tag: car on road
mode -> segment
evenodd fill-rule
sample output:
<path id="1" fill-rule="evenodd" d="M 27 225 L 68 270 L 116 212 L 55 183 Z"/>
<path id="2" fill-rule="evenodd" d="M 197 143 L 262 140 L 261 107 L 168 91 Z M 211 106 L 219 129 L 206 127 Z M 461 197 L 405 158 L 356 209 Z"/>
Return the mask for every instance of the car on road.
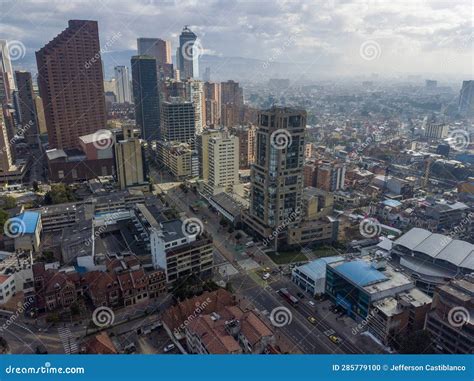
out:
<path id="1" fill-rule="evenodd" d="M 317 323 L 317 319 L 312 316 L 308 316 L 307 320 L 312 324 L 315 325 Z"/>
<path id="2" fill-rule="evenodd" d="M 305 295 L 303 293 L 299 292 L 298 291 L 297 295 L 300 299 L 304 299 L 305 297 Z"/>
<path id="3" fill-rule="evenodd" d="M 164 347 L 163 351 L 166 353 L 171 351 L 175 348 L 175 344 L 168 344 L 168 345 Z"/>
<path id="4" fill-rule="evenodd" d="M 308 303 L 311 307 L 315 307 L 316 306 L 315 302 L 311 301 L 310 299 L 308 302 Z"/>
<path id="5" fill-rule="evenodd" d="M 335 335 L 331 335 L 330 337 L 329 335 L 329 338 L 332 342 L 336 344 L 340 344 L 342 342 L 341 338 Z"/>
<path id="6" fill-rule="evenodd" d="M 255 245 L 256 244 L 252 241 L 250 241 L 246 243 L 245 246 L 247 247 L 251 247 Z"/>
<path id="7" fill-rule="evenodd" d="M 264 273 L 262 276 L 263 281 L 264 280 L 268 280 L 270 277 L 270 273 L 266 272 L 268 273 Z"/>

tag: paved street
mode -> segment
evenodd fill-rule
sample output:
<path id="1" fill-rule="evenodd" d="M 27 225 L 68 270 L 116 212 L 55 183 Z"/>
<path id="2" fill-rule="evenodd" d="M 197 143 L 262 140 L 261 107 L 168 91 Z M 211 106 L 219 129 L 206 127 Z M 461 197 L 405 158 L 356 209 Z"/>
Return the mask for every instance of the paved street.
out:
<path id="1" fill-rule="evenodd" d="M 0 335 L 4 337 L 8 343 L 10 352 L 17 354 L 30 354 L 35 353 L 37 347 L 43 347 L 47 349 L 49 353 L 65 353 L 63 344 L 57 331 L 50 333 L 45 333 L 41 332 L 35 327 L 31 327 L 21 322 L 14 322 L 8 325 L 6 329 L 2 330 Z M 6 323 L 7 319 L 0 317 L 0 326 Z"/>
<path id="2" fill-rule="evenodd" d="M 284 335 L 294 343 L 294 351 L 300 351 L 304 353 L 362 353 L 366 352 L 362 346 L 357 346 L 351 341 L 357 338 L 346 336 L 340 332 L 340 326 L 333 324 L 326 320 L 327 312 L 323 311 L 316 313 L 315 309 L 302 302 L 297 308 L 293 308 L 277 294 L 277 290 L 283 287 L 288 288 L 295 296 L 300 290 L 288 278 L 281 275 L 273 276 L 267 286 L 265 281 L 258 280 L 258 275 L 252 270 L 246 270 L 243 265 L 250 258 L 241 251 L 235 251 L 236 244 L 230 240 L 230 234 L 219 225 L 220 218 L 208 208 L 202 207 L 194 214 L 188 207 L 201 199 L 192 191 L 184 192 L 178 187 L 167 191 L 165 196 L 167 201 L 189 217 L 199 218 L 203 223 L 206 229 L 213 237 L 215 246 L 221 257 L 228 261 L 237 272 L 234 276 L 226 273 L 224 280 L 229 281 L 242 302 L 248 302 L 255 308 L 265 315 L 269 316 L 272 310 L 278 307 L 286 307 L 291 311 L 292 317 L 291 323 L 280 328 L 276 328 L 277 332 Z M 274 269 L 278 267 L 259 249 L 255 247 L 245 251 L 252 252 L 253 257 L 260 266 Z M 344 341 L 338 345 L 330 341 L 323 332 L 333 328 Z M 315 326 L 308 321 L 308 316 L 313 316 L 318 320 Z"/>
<path id="3" fill-rule="evenodd" d="M 301 300 L 296 308 L 288 304 L 277 292 L 281 288 L 287 288 L 295 297 L 300 291 L 278 268 L 264 253 L 258 246 L 245 249 L 231 238 L 231 234 L 219 224 L 221 218 L 205 206 L 199 195 L 191 191 L 183 192 L 178 186 L 166 192 L 165 199 L 178 210 L 190 217 L 198 218 L 208 232 L 212 235 L 216 249 L 214 253 L 216 280 L 228 281 L 244 307 L 254 309 L 269 318 L 273 310 L 280 308 L 288 309 L 291 314 L 291 321 L 280 327 L 275 327 L 276 334 L 290 344 L 289 353 L 375 353 L 374 345 L 360 345 L 359 341 L 368 338 L 352 335 L 346 321 L 342 321 L 330 312 L 327 303 L 315 301 L 316 306 L 312 307 L 308 304 L 309 296 Z M 65 327 L 60 325 L 46 329 L 44 324 L 25 323 L 20 318 L 2 334 L 9 341 L 11 351 L 15 353 L 34 353 L 38 346 L 44 346 L 49 353 L 79 353 L 78 341 L 85 336 L 94 333 L 98 329 L 90 328 L 88 319 Z M 159 314 L 171 304 L 171 297 L 165 297 L 150 302 L 114 311 L 114 327 L 108 330 L 126 344 L 134 342 L 139 346 L 139 352 L 154 353 L 155 349 L 149 346 L 149 343 L 138 335 L 140 328 L 155 320 Z M 324 332 L 331 329 L 344 340 L 341 344 L 336 344 L 330 341 Z M 265 267 L 269 267 L 272 274 L 268 281 L 261 280 L 261 269 Z M 202 206 L 194 214 L 188 206 L 199 202 Z M 314 325 L 307 320 L 310 315 L 317 320 Z"/>

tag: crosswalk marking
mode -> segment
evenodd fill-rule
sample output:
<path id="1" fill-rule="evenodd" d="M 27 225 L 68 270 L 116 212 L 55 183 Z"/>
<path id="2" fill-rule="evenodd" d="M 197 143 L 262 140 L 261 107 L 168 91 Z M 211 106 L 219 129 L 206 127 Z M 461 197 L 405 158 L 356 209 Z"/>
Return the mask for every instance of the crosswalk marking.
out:
<path id="1" fill-rule="evenodd" d="M 75 339 L 72 334 L 70 329 L 66 327 L 59 327 L 58 329 L 58 333 L 66 354 L 69 354 L 78 353 L 78 346 Z"/>

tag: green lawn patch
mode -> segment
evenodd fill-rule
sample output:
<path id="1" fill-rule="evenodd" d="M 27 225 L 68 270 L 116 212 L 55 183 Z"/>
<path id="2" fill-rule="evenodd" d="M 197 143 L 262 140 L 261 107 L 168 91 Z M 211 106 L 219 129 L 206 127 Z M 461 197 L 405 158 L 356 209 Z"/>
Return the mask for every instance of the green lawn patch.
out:
<path id="1" fill-rule="evenodd" d="M 308 259 L 304 254 L 299 251 L 289 251 L 285 252 L 275 252 L 267 253 L 267 255 L 271 258 L 273 262 L 279 265 L 292 263 L 297 262 L 304 262 L 308 260 Z"/>
<path id="2" fill-rule="evenodd" d="M 329 246 L 326 246 L 324 247 L 312 249 L 312 255 L 318 258 L 322 258 L 324 257 L 340 255 L 333 247 Z"/>

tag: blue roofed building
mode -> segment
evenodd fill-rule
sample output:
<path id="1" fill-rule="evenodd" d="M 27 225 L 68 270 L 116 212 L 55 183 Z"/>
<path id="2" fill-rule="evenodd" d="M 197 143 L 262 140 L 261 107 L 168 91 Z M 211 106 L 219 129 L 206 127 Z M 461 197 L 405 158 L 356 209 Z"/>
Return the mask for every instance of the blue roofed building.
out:
<path id="1" fill-rule="evenodd" d="M 39 248 L 41 240 L 42 223 L 41 222 L 41 213 L 34 211 L 26 211 L 10 219 L 9 219 L 5 225 L 5 234 L 14 239 L 15 250 L 20 251 L 31 251 L 36 252 Z"/>
<path id="2" fill-rule="evenodd" d="M 305 291 L 309 293 L 314 297 L 320 296 L 325 293 L 326 269 L 327 264 L 335 262 L 339 262 L 343 260 L 343 256 L 331 256 L 317 259 L 298 267 L 294 268 L 292 272 L 292 281 Z"/>
<path id="3" fill-rule="evenodd" d="M 408 277 L 386 262 L 383 256 L 375 255 L 368 255 L 360 257 L 344 259 L 341 261 L 327 264 L 326 283 L 326 292 L 332 301 L 337 305 L 343 308 L 349 316 L 357 320 L 363 319 L 367 317 L 374 302 L 384 299 L 388 297 L 393 297 L 402 292 L 415 288 L 414 282 Z"/>

